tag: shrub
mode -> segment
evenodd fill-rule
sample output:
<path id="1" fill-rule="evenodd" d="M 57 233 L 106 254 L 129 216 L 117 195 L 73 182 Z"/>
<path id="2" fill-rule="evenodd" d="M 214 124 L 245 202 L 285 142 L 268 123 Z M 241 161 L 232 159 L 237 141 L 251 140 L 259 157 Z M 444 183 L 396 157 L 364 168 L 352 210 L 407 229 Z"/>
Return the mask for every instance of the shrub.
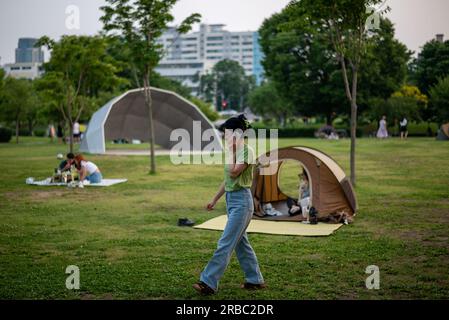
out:
<path id="1" fill-rule="evenodd" d="M 301 127 L 272 128 L 270 128 L 265 126 L 261 126 L 253 123 L 252 126 L 255 130 L 257 134 L 257 129 L 267 129 L 265 130 L 274 129 L 278 129 L 278 138 L 314 138 L 316 133 L 322 125 L 305 126 Z M 335 129 L 338 131 L 343 130 L 346 132 L 346 136 L 350 138 L 350 132 L 349 128 L 343 127 L 336 127 Z M 357 137 L 362 137 L 362 129 L 357 127 L 356 133 Z"/>
<path id="2" fill-rule="evenodd" d="M 218 119 L 219 117 L 218 113 L 213 110 L 211 106 L 207 103 L 202 100 L 195 97 L 191 97 L 193 98 L 190 98 L 190 101 L 198 107 L 210 121 L 214 121 Z"/>
<path id="3" fill-rule="evenodd" d="M 350 128 L 349 128 L 345 126 L 335 126 L 335 128 L 337 131 L 341 130 L 345 130 L 346 132 L 346 137 L 348 138 L 352 137 L 351 136 Z M 360 138 L 361 137 L 365 135 L 362 127 L 358 126 L 356 129 L 356 137 Z"/>
<path id="4" fill-rule="evenodd" d="M 19 131 L 19 136 L 31 136 L 31 132 L 26 128 L 20 128 Z"/>
<path id="5" fill-rule="evenodd" d="M 314 135 L 317 129 L 313 127 L 303 127 L 301 128 L 283 128 L 279 129 L 278 133 L 278 137 L 281 138 L 305 137 L 314 137 Z"/>
<path id="6" fill-rule="evenodd" d="M 45 129 L 35 129 L 34 131 L 34 135 L 38 137 L 45 137 L 47 132 L 46 131 Z"/>
<path id="7" fill-rule="evenodd" d="M 11 140 L 12 134 L 12 130 L 11 130 L 8 128 L 6 128 L 0 127 L 0 143 L 7 143 Z"/>
<path id="8" fill-rule="evenodd" d="M 419 137 L 434 136 L 435 136 L 438 131 L 438 126 L 436 123 L 432 123 L 428 124 L 424 122 L 420 123 L 412 123 L 408 126 L 409 136 Z M 430 127 L 430 132 L 429 130 Z"/>

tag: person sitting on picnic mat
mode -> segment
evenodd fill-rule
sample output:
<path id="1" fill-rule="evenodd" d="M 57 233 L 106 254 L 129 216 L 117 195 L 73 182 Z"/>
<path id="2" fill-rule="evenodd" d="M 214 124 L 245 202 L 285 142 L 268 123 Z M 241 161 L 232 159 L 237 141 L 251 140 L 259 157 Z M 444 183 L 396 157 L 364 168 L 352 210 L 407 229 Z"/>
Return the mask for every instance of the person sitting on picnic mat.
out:
<path id="1" fill-rule="evenodd" d="M 289 209 L 288 213 L 292 216 L 302 213 L 304 218 L 307 218 L 308 208 L 310 201 L 310 194 L 309 181 L 308 174 L 304 168 L 301 174 L 297 174 L 301 181 L 299 187 L 299 195 L 298 200 L 291 198 L 287 198 L 287 205 Z"/>
<path id="2" fill-rule="evenodd" d="M 75 162 L 74 161 L 75 155 L 72 153 L 68 153 L 66 156 L 66 160 L 61 161 L 61 162 L 58 167 L 61 172 L 68 171 L 70 171 L 71 167 Z M 62 154 L 58 155 L 62 157 Z"/>
<path id="3" fill-rule="evenodd" d="M 74 159 L 76 167 L 78 170 L 80 174 L 80 181 L 88 180 L 91 183 L 100 183 L 102 180 L 102 175 L 100 171 L 96 165 L 92 162 L 87 160 L 80 154 L 76 155 Z"/>

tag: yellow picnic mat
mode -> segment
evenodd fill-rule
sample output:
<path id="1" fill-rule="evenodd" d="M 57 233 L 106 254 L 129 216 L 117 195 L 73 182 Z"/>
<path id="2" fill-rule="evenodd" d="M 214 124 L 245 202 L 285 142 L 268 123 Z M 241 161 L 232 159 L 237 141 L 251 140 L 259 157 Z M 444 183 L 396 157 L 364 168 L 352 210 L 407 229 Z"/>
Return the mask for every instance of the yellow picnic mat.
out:
<path id="1" fill-rule="evenodd" d="M 254 233 L 274 234 L 281 235 L 311 236 L 329 236 L 343 225 L 341 224 L 335 224 L 319 223 L 315 225 L 305 224 L 300 222 L 280 221 L 272 221 L 252 219 L 247 229 L 247 232 Z M 224 230 L 227 220 L 227 215 L 221 215 L 194 227 L 199 229 L 218 230 Z"/>

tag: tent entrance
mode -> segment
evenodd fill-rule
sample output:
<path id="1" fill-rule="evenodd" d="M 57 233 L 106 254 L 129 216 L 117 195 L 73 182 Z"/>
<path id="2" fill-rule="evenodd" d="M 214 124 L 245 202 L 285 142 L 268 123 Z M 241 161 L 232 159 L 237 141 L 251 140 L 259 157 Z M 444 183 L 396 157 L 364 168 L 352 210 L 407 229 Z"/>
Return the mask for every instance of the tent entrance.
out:
<path id="1" fill-rule="evenodd" d="M 273 168 L 270 168 L 271 175 L 264 175 L 258 172 L 256 189 L 254 198 L 256 206 L 255 214 L 257 218 L 268 220 L 290 220 L 299 221 L 304 219 L 301 214 L 290 216 L 288 212 L 289 210 L 287 203 L 287 199 L 291 198 L 298 201 L 299 195 L 299 186 L 303 178 L 301 176 L 304 170 L 309 178 L 309 185 L 310 199 L 312 199 L 312 182 L 310 172 L 302 162 L 296 159 L 283 159 L 269 165 Z"/>

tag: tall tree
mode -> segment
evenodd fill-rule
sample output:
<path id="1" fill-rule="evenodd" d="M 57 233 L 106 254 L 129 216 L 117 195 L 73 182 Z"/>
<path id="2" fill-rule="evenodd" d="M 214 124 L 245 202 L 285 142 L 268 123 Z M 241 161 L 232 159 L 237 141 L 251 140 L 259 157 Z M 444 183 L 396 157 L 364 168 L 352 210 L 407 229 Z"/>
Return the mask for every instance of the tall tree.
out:
<path id="1" fill-rule="evenodd" d="M 13 122 L 15 126 L 16 143 L 19 143 L 20 122 L 26 120 L 26 113 L 37 107 L 33 98 L 33 87 L 30 80 L 22 79 L 16 79 L 11 77 L 7 77 L 4 82 L 1 97 L 0 112 L 0 116 L 3 121 L 9 122 Z"/>
<path id="2" fill-rule="evenodd" d="M 150 88 L 153 70 L 158 64 L 164 53 L 164 48 L 157 40 L 167 28 L 168 24 L 172 22 L 174 18 L 170 11 L 179 0 L 106 0 L 107 5 L 100 8 L 105 13 L 101 18 L 106 32 L 120 32 L 129 51 L 129 55 L 130 63 L 135 71 L 136 78 L 140 76 L 146 103 L 149 112 L 150 148 L 151 152 L 150 161 L 150 173 L 156 173 L 156 169 L 154 149 L 154 132 L 153 117 L 152 98 Z M 200 21 L 200 15 L 195 13 L 184 19 L 176 29 L 179 34 L 187 33 L 191 28 L 193 24 Z"/>
<path id="3" fill-rule="evenodd" d="M 203 97 L 208 101 L 213 102 L 218 110 L 231 109 L 242 111 L 247 105 L 248 94 L 255 85 L 254 77 L 250 76 L 246 76 L 243 67 L 237 62 L 233 60 L 225 59 L 215 64 L 210 73 L 201 76 L 200 81 L 200 85 L 202 88 Z M 212 96 L 213 101 L 210 100 Z"/>
<path id="4" fill-rule="evenodd" d="M 281 126 L 285 125 L 286 119 L 292 112 L 292 107 L 279 93 L 273 82 L 264 82 L 261 86 L 257 87 L 250 93 L 249 100 L 249 104 L 250 108 L 253 112 L 257 114 L 262 115 L 266 118 L 273 118 L 277 119 Z"/>
<path id="5" fill-rule="evenodd" d="M 415 82 L 415 83 L 424 94 L 428 94 L 431 87 L 437 84 L 439 78 L 443 78 L 449 75 L 449 40 L 442 43 L 436 40 L 431 40 L 424 45 L 422 50 L 412 64 L 411 69 L 411 77 Z"/>
<path id="6" fill-rule="evenodd" d="M 118 70 L 113 59 L 106 53 L 106 42 L 101 36 L 62 36 L 58 43 L 44 35 L 37 43 L 38 46 L 47 46 L 51 53 L 51 58 L 49 62 L 45 64 L 46 76 L 49 83 L 54 82 L 57 86 L 53 90 L 62 90 L 64 98 L 63 102 L 58 101 L 57 105 L 63 117 L 69 126 L 70 152 L 73 152 L 73 124 L 78 121 L 88 105 L 88 97 L 92 97 L 98 95 L 99 91 L 107 88 L 110 89 L 120 84 L 120 78 L 116 76 Z M 54 92 L 53 96 L 58 96 L 61 92 Z M 52 90 L 50 87 L 46 90 Z"/>
<path id="7" fill-rule="evenodd" d="M 214 76 L 210 73 L 208 73 L 201 75 L 197 75 L 198 80 L 199 84 L 199 94 L 206 102 L 215 103 L 216 103 L 215 98 L 215 93 L 216 89 Z"/>
<path id="8" fill-rule="evenodd" d="M 362 60 L 366 50 L 367 38 L 366 25 L 371 13 L 367 9 L 381 2 L 381 0 L 295 0 L 290 3 L 290 7 L 297 7 L 301 10 L 306 13 L 312 24 L 323 26 L 323 30 L 328 36 L 329 43 L 331 43 L 337 60 L 341 67 L 345 93 L 350 105 L 351 114 L 350 121 L 351 142 L 350 153 L 350 161 L 351 181 L 354 186 L 356 181 L 355 162 L 356 134 L 357 122 L 357 103 L 358 77 Z"/>
<path id="9" fill-rule="evenodd" d="M 449 76 L 444 78 L 440 78 L 435 86 L 431 87 L 430 92 L 430 101 L 432 112 L 435 120 L 441 124 L 449 122 Z"/>
<path id="10" fill-rule="evenodd" d="M 300 6 L 287 6 L 285 9 L 265 20 L 259 32 L 261 36 L 260 40 L 265 56 L 263 63 L 267 78 L 272 79 L 279 93 L 294 106 L 294 114 L 309 116 L 324 115 L 328 124 L 332 122 L 334 115 L 346 116 L 348 114 L 346 106 L 347 97 L 342 89 L 342 75 L 341 66 L 335 58 L 333 46 L 329 39 L 326 25 L 312 24 L 306 12 Z M 407 73 L 407 64 L 411 54 L 404 45 L 394 38 L 394 28 L 390 21 L 381 17 L 378 32 L 372 36 L 366 46 L 366 52 L 360 68 L 358 95 L 358 106 L 361 112 L 368 109 L 372 97 L 386 99 L 404 83 Z"/>
<path id="11" fill-rule="evenodd" d="M 386 18 L 379 18 L 379 28 L 372 36 L 367 43 L 364 58 L 361 62 L 359 75 L 358 102 L 359 111 L 362 112 L 369 108 L 371 98 L 387 99 L 395 92 L 401 89 L 404 85 L 407 78 L 407 65 L 411 59 L 412 53 L 407 47 L 395 38 L 395 30 L 391 21 Z"/>
<path id="12" fill-rule="evenodd" d="M 4 84 L 5 75 L 5 71 L 1 68 L 0 69 L 0 93 L 2 89 Z"/>
<path id="13" fill-rule="evenodd" d="M 2 96 L 3 90 L 5 79 L 6 74 L 4 70 L 1 67 L 0 70 L 0 106 L 2 103 Z M 1 118 L 1 113 L 0 116 Z"/>
<path id="14" fill-rule="evenodd" d="M 331 122 L 332 115 L 339 112 L 345 100 L 344 93 L 340 90 L 341 77 L 338 64 L 332 57 L 332 48 L 324 39 L 322 30 L 308 23 L 307 16 L 296 7 L 287 7 L 282 11 L 265 20 L 259 31 L 261 45 L 265 55 L 263 63 L 267 78 L 271 79 L 279 94 L 294 107 L 293 111 L 295 115 L 307 116 L 322 115 L 326 116 L 328 122 Z"/>
<path id="15" fill-rule="evenodd" d="M 41 102 L 41 113 L 47 120 L 59 122 L 63 121 L 67 127 L 66 120 L 63 115 L 65 111 L 64 102 L 65 104 L 64 83 L 61 75 L 56 72 L 47 72 L 41 77 L 33 81 Z"/>
<path id="16" fill-rule="evenodd" d="M 31 90 L 29 96 L 28 108 L 25 109 L 25 118 L 27 122 L 28 127 L 28 131 L 31 136 L 34 136 L 34 128 L 43 115 L 42 110 L 42 103 L 41 98 L 37 90 L 35 80 L 31 84 Z"/>

